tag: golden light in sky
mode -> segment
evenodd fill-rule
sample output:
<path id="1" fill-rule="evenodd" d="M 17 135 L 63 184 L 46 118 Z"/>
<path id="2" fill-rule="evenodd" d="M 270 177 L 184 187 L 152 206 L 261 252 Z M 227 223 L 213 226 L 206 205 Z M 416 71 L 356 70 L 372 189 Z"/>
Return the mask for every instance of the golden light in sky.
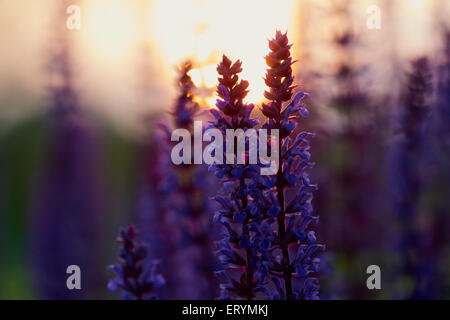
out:
<path id="1" fill-rule="evenodd" d="M 104 59 L 115 60 L 127 58 L 131 51 L 138 31 L 136 21 L 136 13 L 131 2 L 120 0 L 96 0 L 94 1 L 85 1 L 83 4 L 83 25 L 82 30 L 84 31 L 87 42 L 87 47 Z"/>
<path id="2" fill-rule="evenodd" d="M 215 71 L 215 66 L 223 53 L 234 59 L 240 58 L 243 62 L 243 68 L 242 77 L 250 82 L 250 93 L 246 100 L 257 103 L 263 100 L 263 94 L 265 87 L 263 79 L 266 67 L 264 58 L 268 51 L 267 40 L 273 37 L 277 29 L 284 31 L 290 29 L 294 8 L 294 0 L 283 0 L 275 2 L 271 0 L 226 0 L 195 0 L 187 1 L 165 0 L 156 0 L 151 8 L 150 31 L 170 65 L 178 63 L 185 57 L 194 57 L 200 61 L 202 65 L 199 73 L 193 70 L 191 74 L 197 84 L 204 83 L 212 87 L 216 82 L 217 75 Z"/>
<path id="3" fill-rule="evenodd" d="M 309 60 L 307 68 L 323 70 L 322 57 L 331 55 L 330 61 L 334 61 L 333 53 L 327 49 L 327 37 L 319 37 L 328 20 L 327 10 L 314 10 L 315 4 L 327 8 L 331 0 L 132 0 L 79 0 L 66 3 L 79 3 L 81 7 L 81 29 L 72 33 L 76 41 L 73 45 L 81 91 L 95 109 L 122 122 L 134 122 L 147 107 L 137 100 L 142 41 L 147 40 L 150 44 L 149 61 L 155 66 L 153 73 L 160 85 L 153 95 L 151 111 L 161 111 L 168 107 L 175 93 L 175 66 L 180 64 L 185 57 L 197 57 L 197 68 L 190 73 L 198 86 L 215 87 L 217 76 L 215 67 L 223 52 L 232 58 L 244 60 L 242 77 L 250 81 L 249 102 L 258 103 L 263 99 L 265 66 L 264 57 L 268 53 L 267 40 L 273 36 L 276 29 L 287 30 L 294 47 L 294 57 L 301 60 L 297 66 L 302 66 L 303 60 L 301 56 L 295 56 L 302 42 L 302 52 L 314 56 L 320 65 L 314 65 Z M 11 96 L 9 87 L 24 88 L 34 94 L 42 94 L 43 69 L 48 62 L 47 52 L 48 43 L 53 37 L 57 7 L 61 7 L 62 0 L 41 0 L 30 2 L 25 11 L 23 1 L 0 1 L 0 30 L 2 50 L 0 57 L 0 94 Z M 391 49 L 387 44 L 392 43 L 399 60 L 407 61 L 419 55 L 432 54 L 441 43 L 440 32 L 435 32 L 448 15 L 448 0 L 389 0 L 377 1 L 382 9 L 382 30 L 372 31 L 365 29 L 367 7 L 375 2 L 370 0 L 356 0 L 351 2 L 353 21 L 366 47 L 361 48 L 366 51 L 356 56 L 370 61 L 379 49 L 386 50 L 386 57 Z M 30 107 L 25 103 L 19 108 L 11 108 L 9 103 L 0 106 L 2 117 L 20 118 L 27 114 Z M 201 97 L 210 103 L 214 103 L 215 96 Z M 389 83 L 379 78 L 374 83 Z"/>

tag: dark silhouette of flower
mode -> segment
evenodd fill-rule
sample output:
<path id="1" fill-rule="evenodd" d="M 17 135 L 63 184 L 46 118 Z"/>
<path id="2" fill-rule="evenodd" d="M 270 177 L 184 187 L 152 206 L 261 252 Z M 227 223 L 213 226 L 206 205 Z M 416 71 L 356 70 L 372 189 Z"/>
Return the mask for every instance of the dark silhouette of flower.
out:
<path id="1" fill-rule="evenodd" d="M 225 236 L 219 243 L 220 247 L 219 254 L 225 269 L 220 273 L 227 281 L 222 286 L 222 298 L 242 298 L 249 299 L 267 297 L 274 299 L 318 299 L 319 286 L 317 277 L 320 260 L 315 253 L 325 246 L 316 243 L 315 233 L 311 228 L 311 223 L 319 218 L 312 215 L 312 192 L 318 187 L 310 182 L 306 170 L 311 167 L 309 149 L 309 139 L 314 134 L 307 132 L 301 132 L 293 139 L 298 115 L 308 115 L 306 107 L 300 102 L 307 94 L 300 92 L 292 99 L 293 91 L 292 60 L 287 35 L 277 31 L 275 38 L 269 41 L 270 53 L 265 57 L 268 68 L 265 81 L 269 89 L 264 93 L 269 102 L 262 104 L 261 111 L 268 118 L 262 127 L 268 130 L 268 149 L 273 148 L 273 130 L 278 130 L 280 151 L 278 171 L 273 175 L 261 175 L 261 169 L 267 165 L 260 161 L 256 164 L 214 164 L 210 169 L 224 181 L 224 194 L 214 198 L 222 206 L 215 216 L 215 221 L 221 223 L 226 231 Z M 258 122 L 250 117 L 254 105 L 247 105 L 242 101 L 246 97 L 248 82 L 239 82 L 237 74 L 242 70 L 240 61 L 233 63 L 224 56 L 217 69 L 220 76 L 218 90 L 217 109 L 211 111 L 215 118 L 211 125 L 224 131 L 228 129 L 253 129 Z M 289 202 L 286 197 L 287 189 L 297 188 L 297 193 Z M 250 152 L 248 143 L 245 152 Z M 283 104 L 292 100 L 287 106 Z"/>
<path id="2" fill-rule="evenodd" d="M 193 91 L 195 88 L 195 86 L 189 74 L 189 73 L 192 68 L 192 64 L 190 62 L 186 62 L 181 65 L 179 72 L 180 75 L 178 81 L 179 94 L 174 108 L 171 112 L 173 116 L 174 124 L 177 128 L 185 128 L 192 129 L 195 114 L 199 111 L 199 107 L 198 103 L 194 101 Z"/>
<path id="3" fill-rule="evenodd" d="M 253 300 L 259 294 L 265 292 L 264 279 L 268 273 L 262 262 L 259 250 L 259 230 L 257 213 L 255 204 L 250 195 L 251 178 L 258 174 L 260 168 L 256 165 L 238 164 L 213 164 L 210 169 L 223 183 L 223 188 L 219 195 L 213 198 L 220 205 L 220 209 L 215 213 L 214 221 L 223 225 L 223 238 L 217 242 L 219 247 L 217 253 L 222 265 L 222 270 L 217 273 L 222 280 L 221 289 L 221 299 L 234 298 Z M 224 55 L 217 68 L 219 75 L 219 83 L 217 91 L 219 98 L 216 103 L 217 109 L 210 110 L 215 119 L 211 123 L 211 127 L 220 129 L 225 137 L 226 129 L 247 129 L 252 128 L 259 122 L 249 117 L 254 106 L 247 104 L 243 101 L 247 94 L 248 81 L 239 80 L 239 74 L 242 70 L 241 64 L 239 60 L 234 63 Z"/>
<path id="4" fill-rule="evenodd" d="M 298 116 L 308 116 L 306 106 L 301 102 L 307 94 L 299 91 L 292 100 L 294 86 L 291 66 L 293 62 L 290 53 L 291 46 L 288 41 L 287 35 L 277 31 L 274 39 L 269 41 L 270 53 L 265 57 L 268 68 L 265 80 L 269 90 L 264 93 L 269 102 L 262 105 L 262 112 L 268 117 L 263 127 L 269 130 L 278 129 L 280 134 L 278 143 L 281 149 L 278 172 L 273 176 L 259 177 L 259 191 L 255 194 L 258 201 L 259 210 L 265 213 L 266 218 L 262 225 L 268 235 L 266 247 L 266 258 L 268 262 L 268 270 L 274 285 L 271 297 L 277 299 L 318 299 L 319 286 L 317 277 L 319 270 L 320 259 L 316 255 L 317 251 L 324 249 L 323 245 L 317 243 L 315 232 L 311 229 L 311 223 L 317 221 L 318 217 L 312 215 L 312 193 L 318 186 L 311 183 L 306 170 L 314 165 L 310 162 L 309 139 L 315 135 L 308 132 L 300 132 L 293 138 L 295 129 L 298 129 Z M 298 192 L 291 200 L 287 199 L 287 189 L 294 189 Z"/>

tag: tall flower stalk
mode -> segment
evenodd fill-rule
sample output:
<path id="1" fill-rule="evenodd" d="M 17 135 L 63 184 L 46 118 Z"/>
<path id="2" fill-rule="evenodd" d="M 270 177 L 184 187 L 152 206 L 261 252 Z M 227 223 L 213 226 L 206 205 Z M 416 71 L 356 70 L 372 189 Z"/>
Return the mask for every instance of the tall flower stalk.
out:
<path id="1" fill-rule="evenodd" d="M 268 68 L 265 81 L 269 89 L 264 93 L 269 102 L 262 105 L 261 110 L 267 119 L 262 127 L 268 131 L 267 149 L 275 152 L 274 143 L 281 147 L 278 161 L 279 165 L 276 173 L 268 176 L 261 175 L 261 169 L 266 165 L 261 161 L 257 164 L 216 164 L 210 168 L 224 183 L 225 196 L 214 197 L 223 208 L 216 213 L 215 221 L 220 222 L 226 231 L 224 238 L 219 243 L 219 253 L 224 269 L 220 274 L 227 280 L 222 286 L 222 298 L 239 298 L 250 299 L 266 297 L 273 299 L 318 299 L 319 286 L 317 277 L 320 260 L 315 254 L 325 246 L 316 243 L 315 233 L 311 228 L 311 223 L 319 218 L 312 215 L 312 193 L 317 186 L 310 183 L 306 169 L 311 167 L 308 140 L 314 134 L 307 132 L 300 132 L 294 138 L 294 132 L 297 127 L 297 116 L 307 116 L 307 109 L 301 102 L 306 93 L 298 92 L 292 100 L 293 92 L 292 60 L 287 35 L 277 31 L 275 38 L 269 41 L 270 52 L 266 57 Z M 248 82 L 239 80 L 238 75 L 242 70 L 240 61 L 233 63 L 225 55 L 217 69 L 219 76 L 217 108 L 211 111 L 215 118 L 212 126 L 221 130 L 225 134 L 227 129 L 240 129 L 244 131 L 255 128 L 258 122 L 249 116 L 255 106 L 245 104 L 243 100 L 247 93 Z M 246 143 L 246 160 L 249 156 L 249 144 Z M 288 193 L 289 189 L 296 191 L 294 195 Z"/>
<path id="2" fill-rule="evenodd" d="M 450 192 L 450 167 L 448 164 L 450 161 L 450 129 L 448 124 L 450 123 L 450 30 L 446 29 L 444 33 L 444 43 L 445 43 L 443 60 L 439 67 L 438 78 L 438 100 L 434 115 L 434 136 L 433 134 L 434 146 L 433 155 L 437 161 L 433 163 L 434 171 L 434 185 L 430 192 L 434 195 L 438 193 L 439 197 L 432 197 L 436 200 L 433 206 L 435 214 L 433 223 L 432 238 L 435 248 L 435 256 L 438 262 L 435 262 L 440 272 L 433 277 L 435 286 L 435 297 L 442 297 L 443 292 L 449 292 L 450 285 L 450 281 L 441 281 L 441 279 L 448 279 L 448 272 L 444 262 L 446 254 L 449 250 L 450 236 L 450 203 L 446 197 Z"/>
<path id="3" fill-rule="evenodd" d="M 206 168 L 190 164 L 173 165 L 170 157 L 172 144 L 171 140 L 171 130 L 176 129 L 184 129 L 194 134 L 194 118 L 198 114 L 199 108 L 194 95 L 195 86 L 189 74 L 192 67 L 190 62 L 185 62 L 179 70 L 178 87 L 179 93 L 174 106 L 170 111 L 172 123 L 163 125 L 156 138 L 159 152 L 155 168 L 151 169 L 153 176 L 157 181 L 157 188 L 156 193 L 160 195 L 159 205 L 160 211 L 151 213 L 156 217 L 161 228 L 161 232 L 164 249 L 164 254 L 161 258 L 164 265 L 163 274 L 167 280 L 167 284 L 163 291 L 162 297 L 172 299 L 212 299 L 216 294 L 216 280 L 214 275 L 215 259 L 213 255 L 211 205 L 206 196 L 211 188 L 208 177 Z"/>
<path id="4" fill-rule="evenodd" d="M 429 253 L 431 248 L 426 248 L 427 231 L 420 226 L 421 204 L 426 186 L 425 156 L 427 146 L 426 139 L 426 126 L 430 108 L 429 100 L 431 91 L 431 73 L 428 60 L 423 57 L 412 62 L 412 72 L 408 75 L 402 119 L 402 136 L 396 149 L 394 173 L 395 181 L 395 208 L 400 229 L 400 236 L 397 241 L 398 249 L 401 254 L 401 267 L 399 271 L 399 276 L 408 278 L 414 285 L 409 297 L 413 299 L 423 299 L 429 297 L 428 284 L 431 279 L 434 268 L 433 263 L 434 259 L 429 260 L 420 258 Z"/>
<path id="5" fill-rule="evenodd" d="M 259 252 L 258 233 L 258 208 L 249 194 L 250 179 L 258 174 L 258 168 L 253 165 L 239 164 L 214 164 L 210 169 L 223 183 L 222 193 L 214 197 L 221 207 L 215 214 L 214 221 L 223 225 L 223 236 L 219 243 L 218 255 L 222 265 L 222 270 L 218 272 L 222 280 L 221 289 L 221 298 L 226 299 L 245 299 L 250 300 L 265 292 L 264 279 L 267 274 Z M 240 129 L 245 130 L 254 128 L 258 121 L 249 117 L 254 106 L 243 101 L 248 93 L 247 89 L 249 85 L 247 81 L 239 79 L 239 73 L 243 71 L 239 59 L 234 63 L 224 55 L 217 68 L 219 79 L 217 109 L 212 109 L 211 112 L 215 118 L 210 127 L 219 129 L 225 137 L 227 129 Z"/>
<path id="6" fill-rule="evenodd" d="M 294 80 L 291 67 L 293 63 L 290 53 L 291 46 L 288 41 L 287 35 L 277 31 L 275 38 L 269 41 L 270 52 L 266 57 L 266 62 L 268 66 L 265 81 L 269 89 L 264 93 L 269 102 L 262 105 L 262 112 L 267 118 L 263 128 L 270 130 L 279 130 L 279 145 L 281 149 L 279 160 L 279 167 L 275 177 L 266 178 L 260 203 L 266 211 L 267 216 L 276 217 L 276 223 L 272 224 L 269 218 L 268 223 L 276 226 L 272 233 L 272 242 L 269 248 L 270 254 L 269 272 L 276 287 L 275 297 L 283 299 L 317 299 L 319 288 L 317 276 L 319 269 L 320 260 L 315 253 L 319 250 L 324 249 L 323 245 L 317 244 L 315 233 L 311 227 L 311 222 L 317 221 L 318 217 L 312 215 L 312 193 L 318 186 L 311 184 L 306 170 L 314 165 L 310 162 L 309 139 L 315 135 L 308 132 L 300 132 L 294 137 L 299 116 L 304 116 L 308 114 L 306 107 L 300 102 L 306 95 L 302 92 L 297 93 L 293 100 Z M 289 200 L 288 195 L 289 189 L 294 189 L 297 193 Z M 276 194 L 275 200 L 271 195 Z"/>
<path id="7" fill-rule="evenodd" d="M 99 188 L 98 172 L 94 142 L 94 137 L 79 106 L 76 92 L 73 87 L 73 76 L 68 39 L 64 29 L 55 42 L 55 47 L 50 64 L 50 95 L 51 103 L 48 136 L 49 143 L 47 153 L 46 164 L 41 173 L 33 199 L 33 211 L 31 215 L 31 258 L 34 268 L 36 283 L 36 292 L 41 299 L 77 299 L 94 297 L 101 286 L 101 271 L 100 253 L 98 245 L 100 241 L 101 195 Z M 69 265 L 76 265 L 80 267 L 83 277 L 83 290 L 68 290 L 66 283 L 67 277 L 66 270 Z M 58 28 L 65 28 L 65 24 L 60 24 Z"/>

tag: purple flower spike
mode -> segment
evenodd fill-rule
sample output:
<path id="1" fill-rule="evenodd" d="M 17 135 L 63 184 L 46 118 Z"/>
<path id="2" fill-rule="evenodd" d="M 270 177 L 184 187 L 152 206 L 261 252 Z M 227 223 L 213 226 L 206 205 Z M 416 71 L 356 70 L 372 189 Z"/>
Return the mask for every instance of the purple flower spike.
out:
<path id="1" fill-rule="evenodd" d="M 141 215 L 143 224 L 141 228 L 150 239 L 151 251 L 161 262 L 164 266 L 162 273 L 167 280 L 167 284 L 159 294 L 162 299 L 213 299 L 218 293 L 216 279 L 214 275 L 218 263 L 214 255 L 213 240 L 214 230 L 212 226 L 211 203 L 208 199 L 209 192 L 215 189 L 210 180 L 214 179 L 208 174 L 206 166 L 200 166 L 184 163 L 176 165 L 171 162 L 171 149 L 175 145 L 171 140 L 171 132 L 176 129 L 184 129 L 194 135 L 194 119 L 199 116 L 199 106 L 195 98 L 195 86 L 189 74 L 193 64 L 187 61 L 183 63 L 179 69 L 179 76 L 177 80 L 178 96 L 175 105 L 170 109 L 171 121 L 161 125 L 161 129 L 157 132 L 155 142 L 158 151 L 154 162 L 148 162 L 146 171 L 152 172 L 145 181 L 146 187 L 149 192 L 143 195 L 143 199 L 153 199 L 153 208 L 142 208 Z M 153 147 L 148 153 L 155 154 Z M 220 119 L 218 111 L 215 116 Z"/>
<path id="2" fill-rule="evenodd" d="M 288 104 L 293 95 L 292 60 L 287 35 L 277 31 L 275 38 L 268 43 L 271 50 L 266 59 L 268 67 L 265 81 L 269 89 L 264 93 L 269 102 L 262 105 L 261 111 L 268 118 L 262 127 L 269 131 L 273 129 L 280 131 L 278 144 L 281 148 L 278 170 L 275 175 L 267 176 L 260 175 L 263 165 L 235 164 L 215 165 L 211 167 L 218 177 L 223 178 L 225 195 L 215 198 L 222 208 L 215 214 L 215 221 L 221 223 L 226 231 L 223 238 L 219 243 L 220 248 L 218 252 L 224 270 L 219 273 L 225 282 L 221 286 L 223 299 L 260 299 L 265 297 L 271 299 L 318 299 L 319 286 L 317 277 L 320 260 L 315 254 L 325 246 L 316 243 L 317 239 L 314 231 L 310 229 L 311 222 L 317 221 L 318 217 L 312 216 L 312 192 L 318 187 L 309 181 L 306 169 L 311 168 L 308 137 L 314 135 L 307 132 L 295 133 L 297 126 L 296 118 L 300 115 L 307 116 L 306 107 L 299 103 L 307 94 L 297 93 L 292 102 Z M 254 106 L 244 104 L 243 100 L 247 94 L 248 83 L 244 81 L 239 82 L 238 73 L 242 71 L 240 60 L 233 64 L 225 55 L 217 69 L 219 76 L 217 108 L 213 113 L 216 120 L 212 122 L 213 126 L 221 130 L 225 136 L 226 129 L 253 129 L 258 122 L 249 117 Z M 285 191 L 289 188 L 297 188 L 297 196 L 289 202 L 285 199 Z M 268 149 L 273 141 L 268 138 Z"/>
<path id="3" fill-rule="evenodd" d="M 110 280 L 108 284 L 108 289 L 112 291 L 121 289 L 125 298 L 132 299 L 141 300 L 149 298 L 154 298 L 154 294 L 156 290 L 164 286 L 165 280 L 161 275 L 156 273 L 157 262 L 154 260 L 146 263 L 148 252 L 147 247 L 136 242 L 137 232 L 131 224 L 128 228 L 121 228 L 118 241 L 122 243 L 119 254 L 120 264 L 109 267 L 116 273 L 116 277 Z"/>
<path id="4" fill-rule="evenodd" d="M 296 133 L 298 115 L 307 116 L 307 109 L 300 102 L 307 94 L 300 92 L 296 94 L 291 103 L 288 103 L 293 95 L 293 83 L 294 79 L 291 66 L 293 62 L 290 53 L 291 46 L 288 42 L 287 35 L 277 31 L 275 38 L 269 41 L 270 52 L 266 57 L 266 62 L 268 66 L 265 81 L 269 88 L 265 93 L 268 103 L 263 104 L 261 110 L 268 119 L 263 126 L 268 129 L 278 129 L 280 133 L 279 143 L 282 147 L 277 175 L 270 177 L 260 177 L 257 183 L 259 192 L 255 194 L 259 209 L 263 216 L 263 222 L 271 237 L 271 244 L 262 253 L 274 286 L 267 286 L 268 296 L 273 299 L 318 299 L 319 286 L 317 277 L 320 259 L 316 255 L 319 250 L 323 250 L 324 246 L 316 243 L 316 237 L 315 232 L 311 230 L 311 222 L 317 221 L 318 217 L 312 215 L 312 192 L 318 187 L 310 183 L 306 169 L 313 166 L 310 162 L 309 142 L 306 138 L 314 134 L 306 132 Z M 288 202 L 285 195 L 286 190 L 293 188 L 297 190 L 297 196 Z"/>
<path id="5" fill-rule="evenodd" d="M 223 183 L 223 196 L 213 197 L 221 207 L 215 214 L 215 222 L 223 225 L 223 237 L 218 243 L 219 247 L 217 254 L 222 264 L 222 270 L 216 274 L 222 279 L 221 290 L 221 299 L 253 299 L 264 293 L 265 288 L 263 284 L 266 273 L 258 247 L 265 247 L 259 243 L 263 237 L 259 235 L 258 225 L 259 213 L 257 206 L 249 195 L 252 182 L 250 178 L 255 174 L 255 168 L 251 165 L 223 164 L 212 165 L 210 169 Z M 254 106 L 245 104 L 243 100 L 247 94 L 248 81 L 240 80 L 238 75 L 242 70 L 240 60 L 233 63 L 224 55 L 222 61 L 218 66 L 219 79 L 217 108 L 212 111 L 216 121 L 212 121 L 212 126 L 222 131 L 224 136 L 227 129 L 241 129 L 246 130 L 252 128 L 259 122 L 255 119 L 250 118 L 250 114 Z"/>

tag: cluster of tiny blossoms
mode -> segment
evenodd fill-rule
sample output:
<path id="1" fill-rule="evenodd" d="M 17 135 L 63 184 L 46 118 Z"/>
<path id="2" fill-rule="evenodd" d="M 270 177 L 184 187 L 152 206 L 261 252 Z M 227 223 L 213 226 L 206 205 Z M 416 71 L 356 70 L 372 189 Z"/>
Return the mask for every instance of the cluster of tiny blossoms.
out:
<path id="1" fill-rule="evenodd" d="M 277 142 L 281 147 L 278 172 L 271 176 L 261 176 L 260 171 L 263 165 L 231 164 L 214 165 L 210 168 L 223 182 L 224 195 L 219 195 L 214 198 L 222 206 L 215 216 L 215 221 L 221 223 L 226 231 L 218 252 L 224 267 L 220 274 L 225 280 L 221 287 L 222 291 L 222 298 L 242 298 L 247 299 L 260 298 L 259 294 L 272 299 L 317 299 L 319 287 L 317 276 L 320 260 L 315 253 L 324 246 L 316 243 L 316 235 L 309 225 L 319 218 L 312 215 L 312 192 L 317 186 L 310 183 L 306 169 L 311 167 L 308 140 L 313 134 L 306 132 L 300 132 L 293 137 L 299 115 L 307 116 L 306 108 L 301 102 L 305 95 L 302 91 L 292 99 L 293 92 L 292 59 L 290 55 L 290 46 L 286 34 L 277 31 L 275 38 L 269 42 L 270 52 L 266 58 L 268 68 L 265 80 L 269 90 L 264 93 L 269 102 L 262 105 L 261 110 L 267 119 L 262 127 L 268 130 L 279 130 L 279 137 Z M 216 119 L 211 125 L 225 133 L 226 129 L 252 129 L 259 123 L 249 116 L 255 106 L 245 104 L 243 100 L 247 93 L 248 82 L 239 80 L 238 75 L 242 70 L 240 61 L 233 63 L 225 55 L 217 69 L 219 76 L 217 108 L 210 111 Z M 285 198 L 287 189 L 296 189 L 296 195 L 289 201 Z M 272 144 L 274 139 L 268 139 L 268 149 Z"/>
<path id="2" fill-rule="evenodd" d="M 281 149 L 278 173 L 270 177 L 262 177 L 262 186 L 258 201 L 261 205 L 261 211 L 266 212 L 270 217 L 263 222 L 272 228 L 271 244 L 265 254 L 269 261 L 269 272 L 276 289 L 272 297 L 284 299 L 317 299 L 319 287 L 317 276 L 319 269 L 320 260 L 316 255 L 316 251 L 324 249 L 323 245 L 317 244 L 315 232 L 311 228 L 311 223 L 317 221 L 318 217 L 312 215 L 312 193 L 318 186 L 311 184 L 306 170 L 314 165 L 310 162 L 309 143 L 308 139 L 314 135 L 308 132 L 299 132 L 295 135 L 299 116 L 307 116 L 308 112 L 301 102 L 306 93 L 300 92 L 292 99 L 294 89 L 292 71 L 292 60 L 287 35 L 277 31 L 275 38 L 269 41 L 270 53 L 265 57 L 268 67 L 265 79 L 266 84 L 269 88 L 264 95 L 270 101 L 262 106 L 262 111 L 267 118 L 264 127 L 271 130 L 278 129 L 280 133 L 279 142 Z M 289 202 L 286 195 L 289 189 L 294 189 L 296 194 Z"/>
<path id="3" fill-rule="evenodd" d="M 226 299 L 230 298 L 241 299 L 254 299 L 258 293 L 264 292 L 265 288 L 263 282 L 267 272 L 261 261 L 257 238 L 260 233 L 257 214 L 257 208 L 250 195 L 250 179 L 258 175 L 258 166 L 252 165 L 215 164 L 209 169 L 224 182 L 223 195 L 218 195 L 214 198 L 222 208 L 215 213 L 214 222 L 223 224 L 225 234 L 219 243 L 218 255 L 224 269 L 218 272 L 225 282 L 221 284 L 221 298 Z M 218 66 L 217 70 L 219 74 L 219 84 L 217 92 L 219 96 L 217 103 L 218 110 L 210 110 L 215 118 L 211 126 L 219 129 L 225 134 L 227 129 L 237 129 L 248 130 L 258 124 L 257 120 L 249 117 L 254 105 L 248 105 L 242 100 L 247 96 L 248 81 L 240 80 L 238 75 L 242 70 L 240 60 L 233 63 L 224 55 L 222 61 Z"/>

